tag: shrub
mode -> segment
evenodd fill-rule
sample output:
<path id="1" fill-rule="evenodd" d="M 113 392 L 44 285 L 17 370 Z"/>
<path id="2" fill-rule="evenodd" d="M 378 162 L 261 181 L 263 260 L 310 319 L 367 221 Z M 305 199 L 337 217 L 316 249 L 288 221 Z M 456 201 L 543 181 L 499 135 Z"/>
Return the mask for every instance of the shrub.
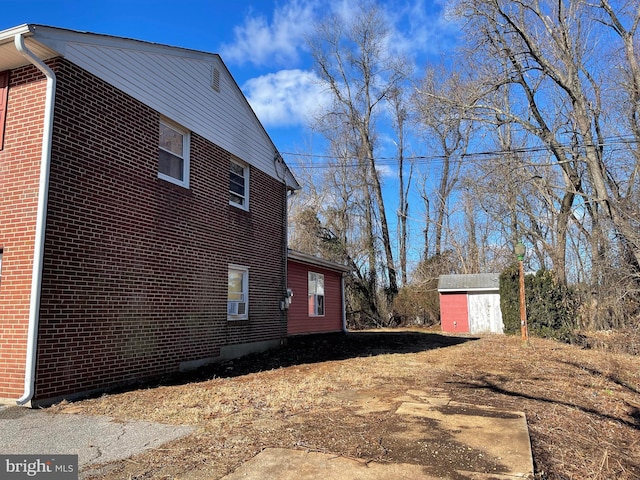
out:
<path id="1" fill-rule="evenodd" d="M 512 335 L 520 332 L 520 319 L 519 296 L 519 267 L 516 262 L 506 268 L 500 275 L 499 279 L 500 299 L 500 304 L 503 322 L 504 332 Z"/>
<path id="2" fill-rule="evenodd" d="M 439 301 L 437 289 L 437 280 L 426 282 L 419 285 L 407 285 L 402 287 L 394 300 L 392 310 L 396 325 L 421 325 L 430 326 L 439 323 Z"/>
<path id="3" fill-rule="evenodd" d="M 525 293 L 528 329 L 530 334 L 538 336 L 568 341 L 571 337 L 576 326 L 576 319 L 577 305 L 576 296 L 572 289 L 557 281 L 552 271 L 541 269 L 534 275 L 525 275 Z M 509 334 L 517 334 L 520 330 L 519 277 L 518 263 L 508 267 L 500 276 L 501 307 L 505 332 Z"/>

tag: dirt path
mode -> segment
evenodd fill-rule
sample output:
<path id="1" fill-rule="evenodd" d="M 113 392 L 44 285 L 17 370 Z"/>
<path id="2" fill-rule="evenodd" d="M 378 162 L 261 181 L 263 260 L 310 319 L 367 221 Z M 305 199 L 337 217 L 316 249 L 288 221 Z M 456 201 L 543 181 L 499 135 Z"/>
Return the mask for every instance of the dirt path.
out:
<path id="1" fill-rule="evenodd" d="M 335 453 L 349 458 L 428 465 L 436 472 L 453 460 L 446 453 L 455 447 L 452 439 L 430 435 L 427 419 L 423 431 L 407 433 L 394 413 L 402 402 L 417 395 L 444 396 L 456 402 L 496 407 L 526 413 L 531 440 L 537 479 L 640 479 L 640 375 L 638 357 L 579 348 L 534 338 L 528 348 L 518 338 L 502 336 L 462 338 L 415 330 L 327 335 L 292 339 L 286 348 L 207 368 L 193 374 L 166 378 L 161 385 L 145 385 L 138 389 L 51 408 L 55 411 L 107 415 L 123 419 L 136 419 L 197 427 L 195 434 L 127 461 L 109 464 L 84 478 L 129 479 L 212 479 L 221 478 L 266 448 L 282 448 Z M 471 451 L 469 463 L 489 461 Z"/>

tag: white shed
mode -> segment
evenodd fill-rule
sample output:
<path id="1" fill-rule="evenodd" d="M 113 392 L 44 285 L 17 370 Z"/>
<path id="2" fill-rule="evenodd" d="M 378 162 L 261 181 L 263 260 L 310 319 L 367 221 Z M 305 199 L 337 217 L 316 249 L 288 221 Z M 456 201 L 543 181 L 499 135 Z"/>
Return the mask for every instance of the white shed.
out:
<path id="1" fill-rule="evenodd" d="M 439 293 L 442 331 L 453 333 L 504 333 L 500 305 L 499 282 L 499 274 L 490 273 L 488 274 L 477 274 L 443 275 L 439 277 L 438 289 Z"/>

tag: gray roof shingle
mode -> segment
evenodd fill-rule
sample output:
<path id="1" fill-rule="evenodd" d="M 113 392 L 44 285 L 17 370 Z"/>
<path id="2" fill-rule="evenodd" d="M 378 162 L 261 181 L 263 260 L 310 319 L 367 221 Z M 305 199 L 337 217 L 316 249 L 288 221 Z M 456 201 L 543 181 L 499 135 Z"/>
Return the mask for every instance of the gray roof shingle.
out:
<path id="1" fill-rule="evenodd" d="M 484 274 L 458 274 L 440 275 L 438 285 L 438 291 L 476 291 L 481 290 L 485 291 L 490 290 L 499 290 L 499 273 L 486 273 Z"/>

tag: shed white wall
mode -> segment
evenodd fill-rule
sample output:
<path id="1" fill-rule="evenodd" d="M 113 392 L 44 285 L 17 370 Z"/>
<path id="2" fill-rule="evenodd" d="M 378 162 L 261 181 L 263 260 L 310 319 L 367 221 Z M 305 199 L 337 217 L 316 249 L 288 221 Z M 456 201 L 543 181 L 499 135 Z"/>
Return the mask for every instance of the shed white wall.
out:
<path id="1" fill-rule="evenodd" d="M 488 333 L 503 333 L 503 325 L 500 304 L 500 297 L 499 293 L 476 292 L 469 292 L 467 297 L 468 301 L 469 329 L 471 334 Z"/>

